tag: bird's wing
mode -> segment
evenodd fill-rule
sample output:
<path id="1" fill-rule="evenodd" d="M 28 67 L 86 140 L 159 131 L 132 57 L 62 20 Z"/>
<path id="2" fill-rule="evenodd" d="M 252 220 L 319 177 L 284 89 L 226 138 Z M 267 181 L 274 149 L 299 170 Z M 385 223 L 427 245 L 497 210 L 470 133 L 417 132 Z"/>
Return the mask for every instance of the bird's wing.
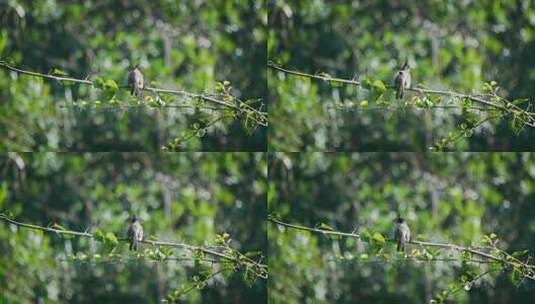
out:
<path id="1" fill-rule="evenodd" d="M 128 238 L 132 238 L 134 233 L 133 230 L 132 226 L 130 226 L 128 230 L 127 235 Z"/>
<path id="2" fill-rule="evenodd" d="M 396 89 L 402 86 L 403 86 L 403 71 L 398 71 L 396 74 L 394 82 L 395 82 Z"/>
<path id="3" fill-rule="evenodd" d="M 396 241 L 401 239 L 401 230 L 399 226 L 396 226 L 395 230 L 394 231 L 394 238 Z"/>
<path id="4" fill-rule="evenodd" d="M 398 71 L 395 75 L 395 77 L 394 82 L 396 86 L 401 82 L 400 72 Z"/>
<path id="5" fill-rule="evenodd" d="M 135 81 L 135 75 L 134 71 L 130 71 L 128 74 L 128 83 L 129 85 L 133 85 Z"/>

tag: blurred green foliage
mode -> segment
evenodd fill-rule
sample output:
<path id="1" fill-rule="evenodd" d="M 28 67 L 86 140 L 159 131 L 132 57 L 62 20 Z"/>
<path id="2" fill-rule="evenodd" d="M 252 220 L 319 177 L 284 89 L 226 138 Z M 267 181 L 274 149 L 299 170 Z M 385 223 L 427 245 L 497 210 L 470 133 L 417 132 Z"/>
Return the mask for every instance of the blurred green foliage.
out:
<path id="1" fill-rule="evenodd" d="M 254 251 L 266 255 L 266 232 L 265 227 L 267 162 L 264 153 L 175 153 L 171 154 L 115 153 L 69 154 L 43 153 L 22 154 L 10 153 L 0 157 L 0 212 L 12 214 L 17 220 L 42 226 L 60 225 L 66 229 L 94 233 L 101 231 L 104 239 L 125 238 L 130 214 L 137 214 L 142 220 L 146 239 L 157 238 L 161 240 L 204 246 L 217 244 L 221 234 L 228 233 L 229 246 L 243 253 Z M 99 242 L 77 237 L 64 238 L 59 235 L 21 228 L 0 221 L 0 303 L 159 303 L 168 293 L 191 283 L 210 266 L 194 266 L 190 263 L 170 260 L 163 262 L 133 258 L 125 242 L 120 242 L 114 253 L 125 256 L 123 260 L 106 258 L 107 250 Z M 256 299 L 266 297 L 266 281 L 259 279 L 250 287 L 247 281 L 248 274 L 237 271 L 215 276 L 202 291 L 195 289 L 179 300 L 189 303 L 250 303 Z M 177 258 L 188 251 L 173 249 Z M 101 255 L 102 259 L 84 259 L 95 254 Z M 72 255 L 79 256 L 78 260 L 68 259 Z M 142 248 L 151 247 L 143 243 Z"/>
<path id="2" fill-rule="evenodd" d="M 27 70 L 58 75 L 63 74 L 78 78 L 113 80 L 119 85 L 126 84 L 126 70 L 138 62 L 150 86 L 184 90 L 194 93 L 214 93 L 217 82 L 228 81 L 232 84 L 234 94 L 242 100 L 263 98 L 266 90 L 265 70 L 267 10 L 263 1 L 171 1 L 167 0 L 147 1 L 57 1 L 12 0 L 0 2 L 0 59 Z M 120 110 L 86 109 L 75 110 L 64 106 L 74 103 L 84 104 L 98 102 L 102 107 L 131 98 L 125 89 L 117 92 L 96 89 L 83 85 L 60 83 L 27 76 L 0 69 L 0 149 L 9 151 L 38 150 L 155 151 L 190 129 L 195 124 L 209 119 L 214 114 L 193 110 L 168 108 L 156 109 L 141 108 Z M 253 132 L 239 120 L 226 120 L 215 125 L 202 137 L 192 137 L 181 150 L 221 150 L 264 151 L 266 146 L 266 128 L 260 127 Z M 166 95 L 188 104 L 193 101 L 181 97 Z"/>
<path id="3" fill-rule="evenodd" d="M 333 77 L 362 80 L 367 78 L 393 85 L 394 72 L 408 59 L 416 65 L 412 71 L 413 85 L 436 89 L 444 89 L 462 93 L 481 93 L 485 83 L 495 80 L 500 88 L 500 95 L 510 100 L 532 97 L 535 93 L 532 84 L 535 78 L 535 9 L 531 0 L 482 1 L 346 1 L 306 0 L 297 1 L 273 0 L 268 3 L 269 17 L 268 58 L 278 65 L 311 74 L 326 73 Z M 450 109 L 372 109 L 385 105 L 375 102 L 363 88 L 315 81 L 270 70 L 268 76 L 271 126 L 269 132 L 269 151 L 379 151 L 422 151 L 433 145 L 437 139 L 448 137 L 473 117 L 465 111 Z M 526 128 L 516 136 L 516 127 L 510 128 L 505 120 L 482 124 L 471 137 L 456 142 L 452 149 L 476 151 L 487 150 L 507 151 L 532 149 L 535 143 L 535 131 L 531 128 Z M 385 102 L 393 108 L 404 103 L 395 99 L 390 89 L 379 102 Z M 410 103 L 415 94 L 410 92 L 404 100 Z M 354 108 L 358 110 L 334 110 L 341 107 Z"/>
<path id="4" fill-rule="evenodd" d="M 535 156 L 530 153 L 358 153 L 339 154 L 317 153 L 273 153 L 269 159 L 268 213 L 279 216 L 285 222 L 311 227 L 332 227 L 335 231 L 349 232 L 356 231 L 380 242 L 381 236 L 393 238 L 394 221 L 398 212 L 407 219 L 415 239 L 468 246 L 482 244 L 493 232 L 499 239 L 498 247 L 510 253 L 525 250 L 533 262 L 535 235 Z M 435 296 L 466 279 L 465 273 L 477 273 L 483 270 L 477 266 L 469 270 L 459 259 L 453 261 L 428 261 L 405 260 L 396 256 L 394 243 L 378 246 L 351 238 L 335 239 L 305 231 L 291 229 L 270 223 L 268 227 L 268 247 L 270 276 L 268 287 L 269 303 L 427 303 Z M 528 303 L 535 295 L 535 284 L 530 280 L 519 281 L 509 276 L 514 272 L 506 272 L 485 276 L 467 292 L 463 291 L 449 299 L 455 303 Z M 428 248 L 428 254 L 434 254 L 435 248 Z M 417 246 L 410 245 L 414 249 L 421 249 Z"/>

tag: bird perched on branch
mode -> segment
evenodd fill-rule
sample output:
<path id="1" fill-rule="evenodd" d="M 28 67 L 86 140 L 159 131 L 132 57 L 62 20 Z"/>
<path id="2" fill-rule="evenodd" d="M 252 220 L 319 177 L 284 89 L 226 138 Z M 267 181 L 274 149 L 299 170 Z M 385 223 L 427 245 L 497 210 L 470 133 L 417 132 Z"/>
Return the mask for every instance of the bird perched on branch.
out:
<path id="1" fill-rule="evenodd" d="M 398 217 L 395 222 L 395 226 L 394 237 L 397 243 L 397 251 L 404 251 L 405 249 L 405 243 L 409 241 L 410 241 L 411 236 L 411 232 L 409 227 L 406 221 L 402 218 L 398 216 Z"/>
<path id="2" fill-rule="evenodd" d="M 143 229 L 137 217 L 134 215 L 131 220 L 131 222 L 128 231 L 128 238 L 130 243 L 129 248 L 131 250 L 137 251 L 138 249 L 138 243 L 143 240 Z"/>
<path id="3" fill-rule="evenodd" d="M 396 99 L 400 99 L 404 97 L 405 89 L 407 89 L 411 87 L 411 82 L 410 67 L 407 59 L 401 70 L 398 71 L 395 76 L 396 98 Z"/>
<path id="4" fill-rule="evenodd" d="M 141 97 L 142 93 L 142 89 L 144 88 L 144 77 L 140 70 L 139 71 L 139 66 L 136 64 L 132 70 L 128 73 L 128 85 L 130 86 L 131 90 L 131 94 L 136 97 Z"/>

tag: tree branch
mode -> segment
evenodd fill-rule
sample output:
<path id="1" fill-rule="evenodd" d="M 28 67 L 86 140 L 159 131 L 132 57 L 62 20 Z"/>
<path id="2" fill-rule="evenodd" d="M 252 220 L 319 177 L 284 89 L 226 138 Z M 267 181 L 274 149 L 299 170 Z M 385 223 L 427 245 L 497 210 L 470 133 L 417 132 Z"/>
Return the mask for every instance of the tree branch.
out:
<path id="1" fill-rule="evenodd" d="M 347 237 L 355 238 L 360 239 L 360 235 L 359 234 L 351 233 L 347 233 L 329 230 L 314 228 L 298 225 L 283 222 L 274 218 L 270 216 L 269 215 L 268 220 L 279 225 L 299 230 L 308 231 L 316 233 L 320 233 L 326 235 L 333 235 Z"/>
<path id="2" fill-rule="evenodd" d="M 456 97 L 462 99 L 468 99 L 477 103 L 497 109 L 510 114 L 516 114 L 517 111 L 527 115 L 527 119 L 526 124 L 532 127 L 535 127 L 535 113 L 529 112 L 506 100 L 501 98 L 505 105 L 502 105 L 480 97 L 468 94 L 453 92 L 455 91 L 448 91 L 432 89 L 428 89 L 411 87 L 405 90 L 426 94 L 431 94 Z M 272 61 L 268 61 L 267 66 L 275 70 L 288 74 L 329 82 L 333 82 L 358 86 L 362 86 L 361 82 L 354 80 L 349 80 L 327 76 L 315 75 L 298 71 L 288 69 L 275 65 Z M 392 85 L 384 85 L 388 88 L 396 88 Z"/>
<path id="3" fill-rule="evenodd" d="M 439 105 L 422 107 L 409 105 L 405 106 L 394 106 L 380 107 L 382 106 L 372 107 L 346 107 L 340 104 L 340 106 L 331 107 L 335 109 L 346 112 L 355 112 L 378 111 L 402 111 L 410 108 L 414 108 L 416 110 L 438 110 L 442 109 L 446 110 L 451 109 L 462 109 L 462 106 L 452 105 L 445 105 L 441 106 Z M 481 107 L 466 107 L 471 110 L 481 111 L 485 111 L 488 109 Z"/>
<path id="4" fill-rule="evenodd" d="M 99 110 L 103 110 L 132 109 L 147 108 L 147 106 L 141 105 L 119 105 L 114 107 L 109 106 L 87 107 L 87 106 L 83 109 L 92 110 L 90 111 Z M 148 108 L 156 110 L 159 109 L 173 108 L 182 109 L 195 109 L 195 107 L 191 105 L 160 105 L 156 106 L 148 106 Z M 220 109 L 214 106 L 213 107 L 207 106 L 203 106 L 202 109 L 211 110 L 217 110 Z M 63 105 L 59 107 L 62 108 L 69 109 L 75 107 L 75 105 L 65 106 Z"/>
<path id="5" fill-rule="evenodd" d="M 232 109 L 241 112 L 245 109 L 255 114 L 251 117 L 260 125 L 267 126 L 267 113 L 257 110 L 239 99 L 234 97 L 237 104 L 229 103 L 211 96 L 179 90 L 166 89 L 150 87 L 144 87 L 143 90 L 155 93 L 163 93 L 184 96 L 194 99 L 201 99 L 217 105 Z M 29 71 L 16 68 L 0 60 L 0 67 L 22 74 L 64 82 L 68 82 L 77 83 L 85 85 L 90 85 L 95 87 L 95 82 L 90 80 L 80 79 L 69 77 L 65 77 Z M 122 85 L 118 88 L 131 88 L 127 85 Z"/>
<path id="6" fill-rule="evenodd" d="M 165 241 L 143 240 L 139 242 L 157 246 L 168 247 L 183 248 L 192 251 L 199 251 L 209 255 L 224 259 L 241 264 L 243 259 L 227 255 L 223 253 L 210 249 L 204 247 L 180 243 Z M 93 234 L 89 233 L 45 227 L 37 225 L 19 222 L 9 218 L 1 213 L 0 215 L 0 220 L 21 227 L 59 234 L 71 235 L 88 238 L 95 238 Z M 247 261 L 253 264 L 260 269 L 267 272 L 267 265 L 259 263 L 251 259 L 247 258 Z M 118 238 L 119 241 L 127 242 L 129 238 Z M 237 251 L 241 258 L 242 254 Z"/>
<path id="7" fill-rule="evenodd" d="M 531 272 L 528 278 L 535 280 L 535 265 L 531 265 L 523 262 L 515 258 L 513 259 L 507 259 L 497 256 L 472 248 L 453 244 L 433 242 L 413 240 L 411 240 L 407 243 L 418 245 L 425 247 L 435 247 L 464 252 L 468 252 L 475 255 L 492 260 L 493 260 L 512 267 L 517 266 L 515 263 L 520 263 L 522 267 L 529 269 Z M 331 235 L 361 239 L 360 234 L 350 233 L 319 229 L 287 223 L 274 218 L 273 216 L 269 216 L 267 221 L 283 226 L 294 229 L 306 231 L 326 235 Z M 385 239 L 390 242 L 394 242 L 394 239 Z"/>

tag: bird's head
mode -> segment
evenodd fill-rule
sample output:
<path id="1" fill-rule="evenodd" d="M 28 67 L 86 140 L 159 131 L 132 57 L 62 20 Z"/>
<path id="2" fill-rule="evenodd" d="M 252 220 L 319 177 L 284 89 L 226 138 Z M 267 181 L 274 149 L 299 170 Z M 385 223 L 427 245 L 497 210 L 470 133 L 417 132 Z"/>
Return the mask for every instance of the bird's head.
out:
<path id="1" fill-rule="evenodd" d="M 396 224 L 397 223 L 401 224 L 405 222 L 405 219 L 399 216 L 398 217 L 396 220 Z"/>
<path id="2" fill-rule="evenodd" d="M 136 215 L 133 215 L 131 219 L 131 222 L 135 222 L 139 220 L 138 219 Z"/>
<path id="3" fill-rule="evenodd" d="M 402 70 L 406 70 L 410 69 L 410 67 L 408 59 L 406 59 L 404 64 L 402 68 Z"/>

